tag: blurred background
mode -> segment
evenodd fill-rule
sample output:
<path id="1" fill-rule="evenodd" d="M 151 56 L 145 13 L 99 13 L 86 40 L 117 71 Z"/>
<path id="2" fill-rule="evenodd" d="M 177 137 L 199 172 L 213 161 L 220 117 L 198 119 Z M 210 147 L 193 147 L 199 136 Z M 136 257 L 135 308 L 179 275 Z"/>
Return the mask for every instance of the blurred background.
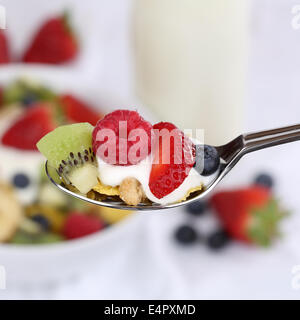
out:
<path id="1" fill-rule="evenodd" d="M 298 299 L 300 295 L 300 219 L 299 174 L 298 169 L 299 145 L 295 143 L 260 151 L 246 156 L 220 184 L 216 192 L 249 188 L 255 183 L 265 184 L 290 214 L 280 224 L 281 235 L 267 248 L 241 242 L 223 235 L 214 242 L 212 236 L 223 231 L 221 222 L 207 203 L 197 207 L 150 213 L 126 214 L 87 206 L 57 193 L 43 174 L 43 159 L 34 149 L 34 141 L 43 128 L 53 126 L 52 115 L 48 113 L 49 103 L 59 107 L 63 115 L 59 123 L 87 121 L 93 123 L 105 113 L 117 108 L 135 108 L 150 121 L 168 120 L 183 128 L 205 128 L 205 143 L 221 145 L 243 132 L 273 128 L 298 123 L 300 94 L 300 0 L 185 0 L 116 0 L 112 1 L 86 0 L 19 1 L 15 0 L 1 0 L 0 4 L 6 8 L 6 30 L 0 30 L 0 132 L 1 136 L 0 157 L 1 204 L 0 225 L 0 280 L 6 278 L 6 289 L 0 287 L 0 299 L 275 299 Z M 67 238 L 63 231 L 68 216 L 74 212 L 87 213 L 98 219 L 98 232 L 75 240 Z M 13 219 L 4 212 L 22 211 L 22 218 Z M 25 139 L 28 144 L 26 151 L 19 147 L 18 140 Z M 62 50 L 44 49 L 46 42 Z"/>

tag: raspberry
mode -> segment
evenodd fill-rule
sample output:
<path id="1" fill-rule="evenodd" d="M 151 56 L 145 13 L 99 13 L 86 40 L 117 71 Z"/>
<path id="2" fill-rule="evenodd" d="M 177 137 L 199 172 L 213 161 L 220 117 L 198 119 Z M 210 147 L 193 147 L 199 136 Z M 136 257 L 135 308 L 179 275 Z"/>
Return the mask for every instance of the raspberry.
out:
<path id="1" fill-rule="evenodd" d="M 155 141 L 158 146 L 154 152 L 153 162 L 150 174 L 149 183 L 149 187 L 154 196 L 160 199 L 173 191 L 180 186 L 188 175 L 195 162 L 195 147 L 189 138 L 184 135 L 175 125 L 165 122 L 161 122 L 153 126 L 155 133 Z M 163 150 L 164 143 L 165 139 L 169 138 L 169 135 L 165 134 L 164 133 L 163 129 L 167 129 L 167 133 L 173 132 L 174 136 L 170 138 L 169 150 Z M 168 159 L 163 156 L 168 153 L 169 155 Z M 162 136 L 157 135 L 159 132 Z"/>
<path id="2" fill-rule="evenodd" d="M 96 155 L 107 163 L 117 165 L 133 165 L 138 163 L 147 157 L 151 150 L 152 125 L 141 117 L 136 111 L 124 110 L 118 110 L 106 115 L 103 119 L 99 120 L 93 132 L 93 149 Z M 105 129 L 109 129 L 116 139 L 107 136 Z M 137 128 L 139 130 L 132 131 Z"/>
<path id="3" fill-rule="evenodd" d="M 76 212 L 71 212 L 67 218 L 64 226 L 63 231 L 64 236 L 68 239 L 73 239 L 83 237 L 90 234 L 94 233 L 104 228 L 104 224 L 97 218 L 92 216 L 90 216 Z"/>

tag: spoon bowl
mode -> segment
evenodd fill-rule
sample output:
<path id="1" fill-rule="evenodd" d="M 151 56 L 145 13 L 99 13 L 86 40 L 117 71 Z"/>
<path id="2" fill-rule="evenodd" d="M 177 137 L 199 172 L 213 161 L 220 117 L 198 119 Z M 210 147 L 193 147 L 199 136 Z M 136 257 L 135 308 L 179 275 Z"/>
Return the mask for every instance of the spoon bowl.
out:
<path id="1" fill-rule="evenodd" d="M 48 165 L 48 160 L 45 165 L 46 174 L 53 184 L 62 191 L 72 196 L 90 203 L 96 205 L 124 210 L 134 210 L 147 211 L 169 209 L 185 205 L 199 200 L 203 198 L 215 188 L 215 187 L 237 163 L 245 154 L 262 149 L 282 144 L 300 140 L 300 124 L 289 126 L 271 130 L 267 130 L 254 133 L 240 135 L 237 138 L 226 144 L 221 146 L 215 147 L 220 157 L 221 162 L 218 174 L 214 180 L 202 190 L 191 194 L 186 201 L 164 205 L 153 203 L 141 203 L 135 206 L 128 205 L 124 202 L 113 197 L 108 197 L 103 201 L 91 199 L 84 195 L 71 191 L 65 186 L 56 169 Z"/>
<path id="2" fill-rule="evenodd" d="M 220 173 L 212 183 L 204 189 L 200 191 L 196 191 L 189 196 L 187 200 L 180 202 L 166 205 L 162 205 L 157 203 L 151 203 L 149 202 L 141 203 L 135 206 L 128 205 L 124 202 L 122 200 L 118 200 L 114 197 L 108 197 L 103 201 L 95 200 L 87 197 L 87 196 L 70 190 L 66 187 L 55 168 L 51 167 L 46 160 L 45 166 L 45 170 L 48 177 L 51 182 L 58 188 L 62 191 L 74 197 L 92 204 L 116 209 L 124 210 L 128 210 L 132 211 L 137 210 L 143 211 L 168 209 L 173 208 L 198 200 L 206 195 L 213 187 L 222 174 L 220 168 Z"/>

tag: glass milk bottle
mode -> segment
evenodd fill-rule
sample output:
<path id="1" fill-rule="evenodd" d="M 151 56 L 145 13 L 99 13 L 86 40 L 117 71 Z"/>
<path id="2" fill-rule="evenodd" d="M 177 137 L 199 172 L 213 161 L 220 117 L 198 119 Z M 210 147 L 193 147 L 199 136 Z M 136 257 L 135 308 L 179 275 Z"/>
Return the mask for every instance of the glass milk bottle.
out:
<path id="1" fill-rule="evenodd" d="M 204 129 L 205 142 L 210 144 L 217 145 L 227 142 L 242 132 L 242 122 L 243 114 L 247 40 L 247 0 L 135 0 L 133 24 L 136 71 L 136 87 L 137 93 L 142 102 L 154 112 L 158 119 L 173 122 L 182 129 Z"/>

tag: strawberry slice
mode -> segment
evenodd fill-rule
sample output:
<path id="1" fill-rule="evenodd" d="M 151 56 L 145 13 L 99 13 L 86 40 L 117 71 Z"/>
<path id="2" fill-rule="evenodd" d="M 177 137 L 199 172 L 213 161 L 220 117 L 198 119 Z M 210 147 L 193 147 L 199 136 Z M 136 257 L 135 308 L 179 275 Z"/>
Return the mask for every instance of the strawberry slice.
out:
<path id="1" fill-rule="evenodd" d="M 2 143 L 7 146 L 13 147 L 24 150 L 37 150 L 36 143 L 46 134 L 53 130 L 55 126 L 53 119 L 52 109 L 46 104 L 38 103 L 33 106 L 6 131 L 2 137 Z"/>
<path id="2" fill-rule="evenodd" d="M 280 209 L 277 201 L 273 197 L 272 199 L 270 192 L 265 188 L 256 186 L 244 189 L 220 192 L 215 194 L 211 199 L 211 203 L 224 228 L 233 238 L 246 243 L 255 244 L 263 246 L 267 246 L 271 244 L 272 239 L 278 235 L 278 223 L 286 214 L 286 212 Z"/>
<path id="3" fill-rule="evenodd" d="M 153 161 L 149 181 L 149 187 L 154 196 L 160 199 L 173 191 L 180 186 L 188 175 L 195 162 L 195 147 L 189 138 L 184 135 L 176 126 L 171 123 L 165 122 L 161 122 L 153 126 L 156 143 L 156 147 L 154 149 Z M 169 136 L 171 132 L 173 135 Z"/>
<path id="4" fill-rule="evenodd" d="M 32 42 L 22 58 L 22 62 L 34 63 L 38 63 L 59 64 L 71 61 L 78 55 L 78 45 L 69 23 L 68 15 L 64 13 L 64 15 L 47 20 L 41 27 L 35 36 Z"/>
<path id="5" fill-rule="evenodd" d="M 10 57 L 9 52 L 8 43 L 6 35 L 4 31 L 0 30 L 0 64 L 10 63 Z"/>
<path id="6" fill-rule="evenodd" d="M 70 122 L 88 122 L 94 126 L 95 126 L 99 119 L 101 119 L 103 116 L 99 113 L 93 110 L 93 108 L 89 106 L 85 103 L 72 95 L 68 94 L 64 94 L 60 98 L 61 105 L 65 113 L 65 115 Z"/>

